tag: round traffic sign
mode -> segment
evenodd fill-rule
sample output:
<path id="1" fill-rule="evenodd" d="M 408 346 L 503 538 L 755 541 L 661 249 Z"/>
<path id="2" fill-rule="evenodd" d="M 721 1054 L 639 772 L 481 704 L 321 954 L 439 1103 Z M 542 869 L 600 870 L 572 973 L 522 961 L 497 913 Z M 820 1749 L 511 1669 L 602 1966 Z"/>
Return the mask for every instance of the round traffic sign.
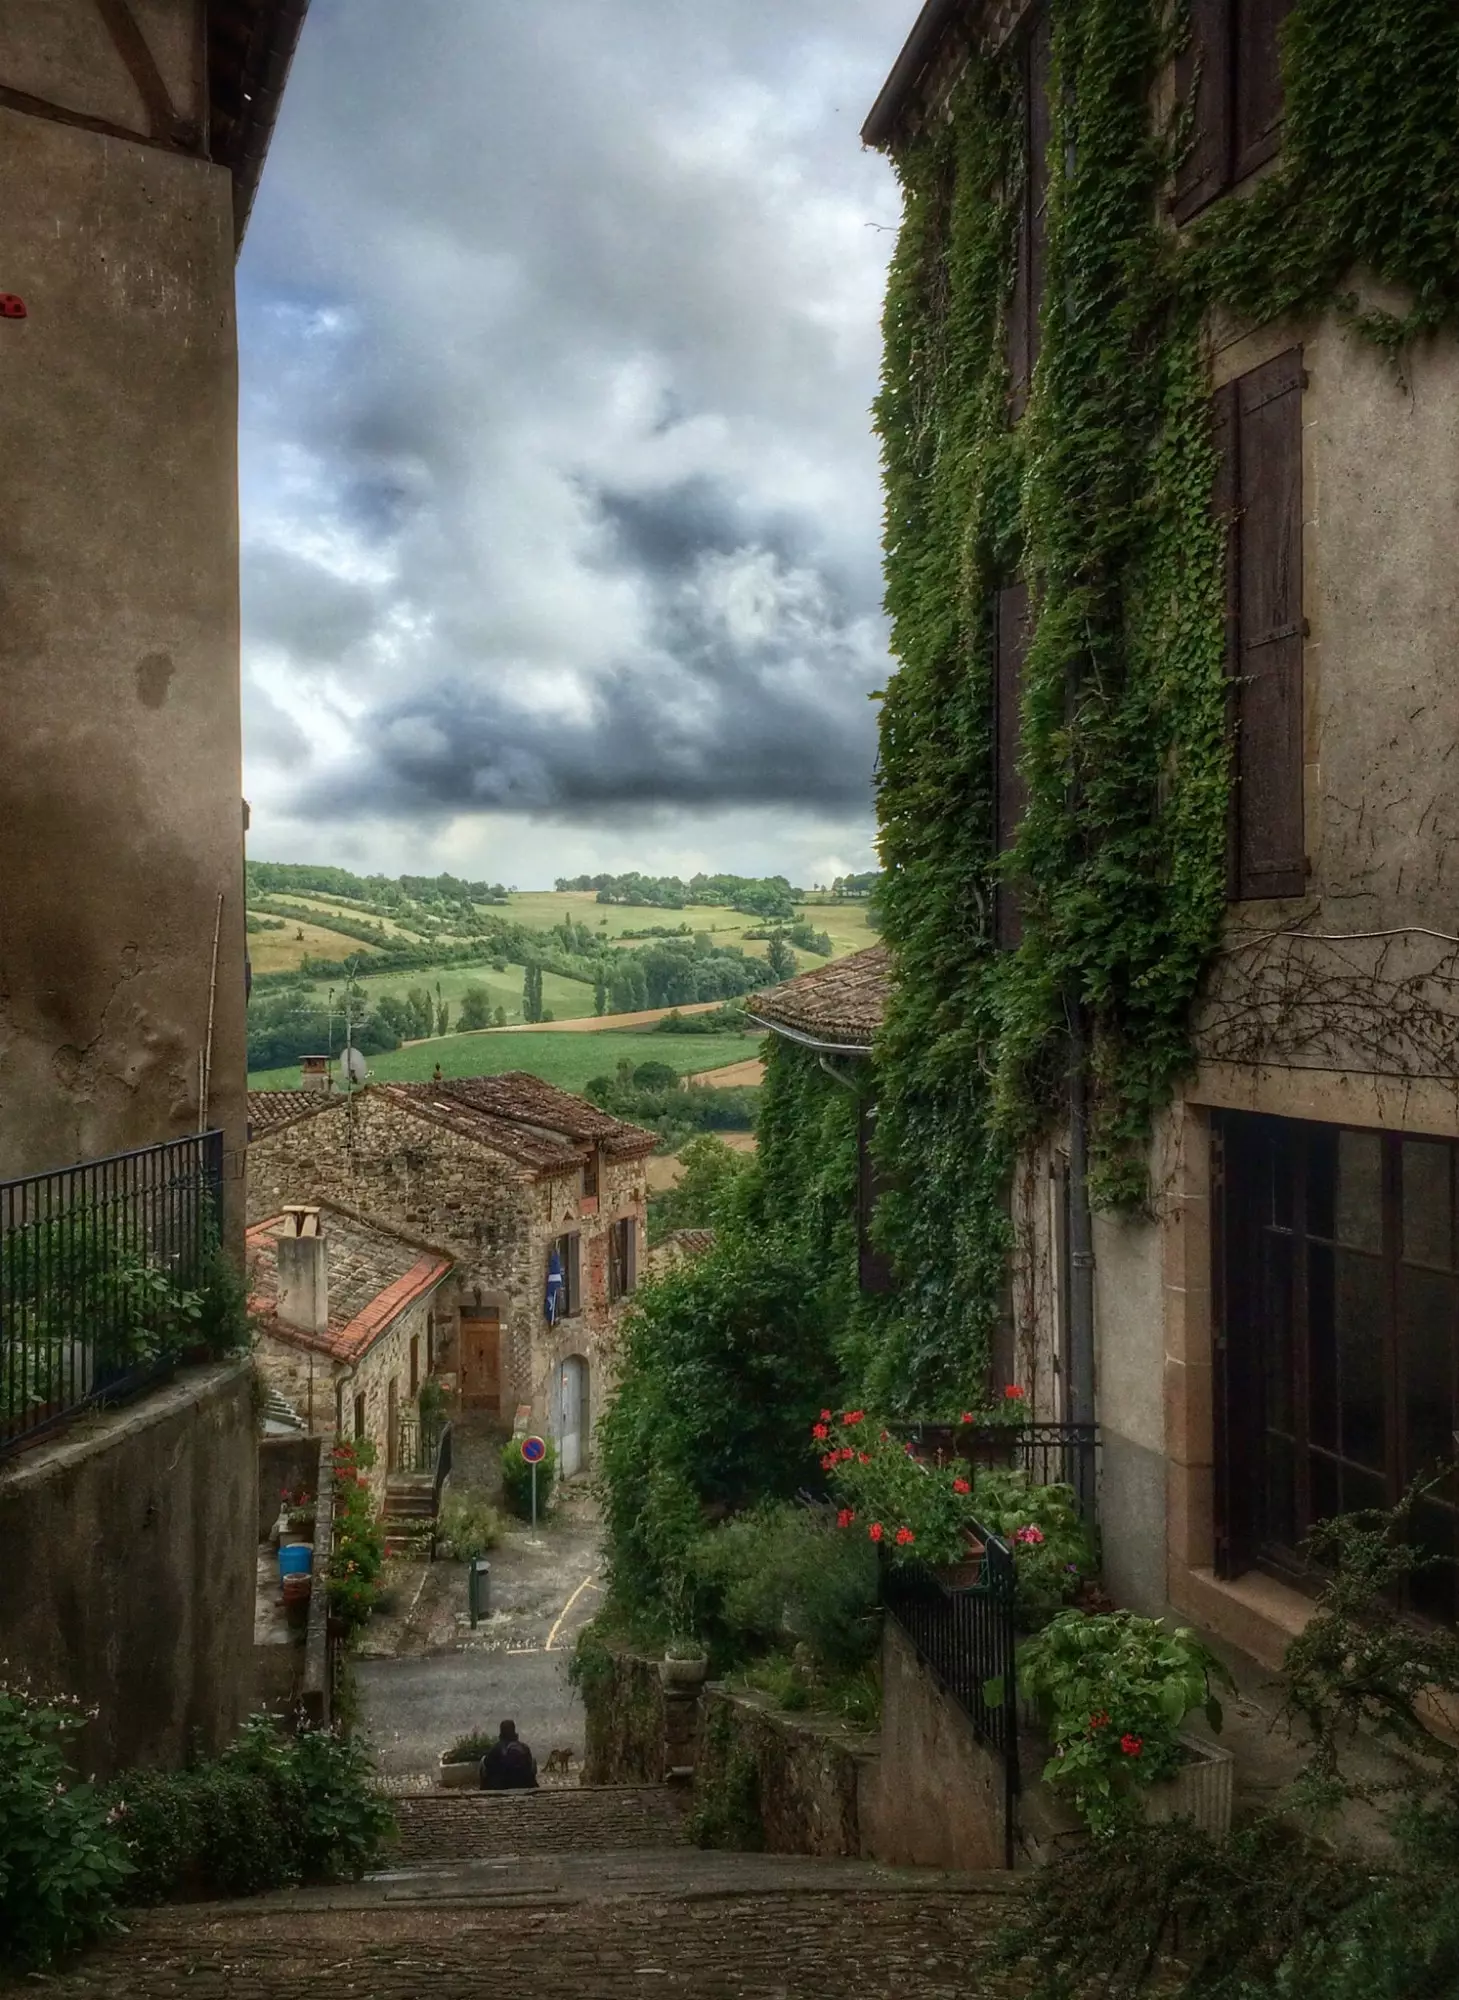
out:
<path id="1" fill-rule="evenodd" d="M 523 1439 L 521 1446 L 521 1455 L 528 1464 L 537 1464 L 544 1460 L 547 1448 L 543 1438 L 536 1436 L 530 1436 Z"/>

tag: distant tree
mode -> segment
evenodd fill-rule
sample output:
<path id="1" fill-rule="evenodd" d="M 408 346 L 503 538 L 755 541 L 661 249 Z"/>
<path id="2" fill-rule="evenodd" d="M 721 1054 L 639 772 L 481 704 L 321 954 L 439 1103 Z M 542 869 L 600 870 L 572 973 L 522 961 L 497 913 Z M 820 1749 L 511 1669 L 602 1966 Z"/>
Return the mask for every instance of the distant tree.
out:
<path id="1" fill-rule="evenodd" d="M 422 1039 L 430 1037 L 433 1033 L 435 1016 L 434 1006 L 429 990 L 423 986 L 414 986 L 408 990 L 405 999 L 411 1013 L 411 1039 Z"/>
<path id="2" fill-rule="evenodd" d="M 397 994 L 384 994 L 375 1003 L 375 1016 L 382 1025 L 395 1035 L 397 1042 L 412 1037 L 414 1030 L 414 1019 L 411 1007 L 405 998 Z"/>
<path id="3" fill-rule="evenodd" d="M 448 1034 L 450 1025 L 450 1013 L 449 1004 L 442 1001 L 438 1006 L 436 1012 L 436 1024 L 435 1031 L 438 1036 L 444 1036 Z"/>
<path id="4" fill-rule="evenodd" d="M 595 1014 L 599 1017 L 606 1016 L 608 1009 L 609 991 L 606 971 L 600 967 L 596 977 L 594 995 Z"/>
<path id="5" fill-rule="evenodd" d="M 497 1028 L 504 1027 L 508 1024 L 507 1010 L 504 1005 L 498 1004 L 493 1017 L 493 1023 Z"/>
<path id="6" fill-rule="evenodd" d="M 797 962 L 793 951 L 783 937 L 778 936 L 771 940 L 767 953 L 767 963 L 771 972 L 777 980 L 786 980 L 794 977 L 797 969 Z"/>
<path id="7" fill-rule="evenodd" d="M 530 965 L 525 968 L 523 1010 L 523 1021 L 533 1024 L 541 1023 L 543 1017 L 543 973 L 540 965 Z"/>
<path id="8" fill-rule="evenodd" d="M 632 1080 L 635 1087 L 641 1090 L 672 1090 L 678 1087 L 679 1079 L 678 1072 L 669 1064 L 652 1060 L 636 1066 L 632 1074 Z"/>
<path id="9" fill-rule="evenodd" d="M 492 1003 L 489 989 L 483 985 L 473 983 L 466 986 L 463 991 L 458 1011 L 457 1022 L 458 1029 L 463 1032 L 471 1032 L 489 1028 L 492 1020 Z"/>
<path id="10" fill-rule="evenodd" d="M 678 1154 L 685 1172 L 676 1187 L 651 1196 L 648 1219 L 649 1243 L 658 1243 L 678 1228 L 715 1226 L 740 1177 L 750 1168 L 750 1160 L 709 1135 L 692 1138 Z"/>
<path id="11" fill-rule="evenodd" d="M 540 1022 L 544 1024 L 553 1022 L 555 1018 L 554 1010 L 545 1007 L 541 1012 L 540 1017 Z"/>

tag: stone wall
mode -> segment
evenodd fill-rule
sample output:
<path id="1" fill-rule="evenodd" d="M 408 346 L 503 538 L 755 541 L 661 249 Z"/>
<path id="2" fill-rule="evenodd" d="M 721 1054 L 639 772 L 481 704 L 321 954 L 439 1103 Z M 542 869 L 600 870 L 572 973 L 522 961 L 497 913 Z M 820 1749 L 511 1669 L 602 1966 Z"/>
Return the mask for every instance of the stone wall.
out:
<path id="1" fill-rule="evenodd" d="M 657 1663 L 625 1653 L 599 1651 L 594 1647 L 581 1690 L 586 1720 L 583 1783 L 594 1786 L 653 1784 L 662 1781 L 667 1771 L 664 1694 Z"/>
<path id="2" fill-rule="evenodd" d="M 877 1781 L 878 1761 L 876 1739 L 856 1736 L 832 1720 L 774 1710 L 767 1697 L 713 1686 L 704 1690 L 694 1785 L 696 1814 L 717 1839 L 750 1836 L 734 1843 L 755 1846 L 770 1852 L 825 1857 L 857 1857 L 869 1852 L 863 1825 Z"/>
<path id="3" fill-rule="evenodd" d="M 302 1488 L 317 1497 L 321 1463 L 321 1449 L 318 1436 L 297 1436 L 261 1438 L 257 1448 L 258 1476 L 258 1540 L 267 1540 L 278 1517 L 283 1489 L 293 1493 Z"/>
<path id="4" fill-rule="evenodd" d="M 83 1739 L 83 1768 L 102 1777 L 132 1765 L 177 1766 L 195 1750 L 216 1753 L 231 1738 L 248 1710 L 253 1662 L 258 1503 L 252 1370 L 238 1362 L 189 1369 L 145 1399 L 83 1420 L 4 1465 L 0 1473 L 0 1644 L 10 1672 L 24 1672 L 39 1688 L 72 1695 L 99 1711 Z"/>
<path id="5" fill-rule="evenodd" d="M 969 1719 L 920 1666 L 911 1645 L 890 1617 L 883 1626 L 883 1715 L 880 1765 L 864 1796 L 861 1832 L 866 1852 L 883 1862 L 964 1871 L 995 1870 L 1004 1866 L 1004 1783 L 1002 1763 L 979 1743 Z"/>

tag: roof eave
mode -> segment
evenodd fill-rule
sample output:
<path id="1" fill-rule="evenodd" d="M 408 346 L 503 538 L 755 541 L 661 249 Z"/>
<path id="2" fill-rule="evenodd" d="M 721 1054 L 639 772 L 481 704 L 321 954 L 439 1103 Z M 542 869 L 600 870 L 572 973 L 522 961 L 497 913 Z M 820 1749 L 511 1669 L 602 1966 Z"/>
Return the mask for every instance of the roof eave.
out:
<path id="1" fill-rule="evenodd" d="M 833 1042 L 794 1028 L 761 1014 L 754 1016 L 771 1032 L 817 1053 L 870 1059 L 873 1052 L 871 1044 Z"/>
<path id="2" fill-rule="evenodd" d="M 245 81 L 249 88 L 250 110 L 241 145 L 233 161 L 235 246 L 241 249 L 276 123 L 278 110 L 308 10 L 309 0 L 274 0 L 255 53 L 251 50 Z"/>
<path id="3" fill-rule="evenodd" d="M 864 144 L 880 150 L 886 148 L 896 135 L 908 103 L 954 20 L 967 4 L 967 0 L 928 0 L 860 132 Z"/>

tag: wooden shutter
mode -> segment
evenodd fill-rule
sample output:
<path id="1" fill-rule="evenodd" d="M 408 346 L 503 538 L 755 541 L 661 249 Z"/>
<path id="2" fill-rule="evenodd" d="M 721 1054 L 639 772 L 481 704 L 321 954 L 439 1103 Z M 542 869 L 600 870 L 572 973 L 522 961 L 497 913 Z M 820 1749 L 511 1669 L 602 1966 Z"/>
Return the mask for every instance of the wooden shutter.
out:
<path id="1" fill-rule="evenodd" d="M 1217 390 L 1213 399 L 1213 444 L 1216 460 L 1216 480 L 1212 509 L 1225 530 L 1224 593 L 1224 651 L 1228 690 L 1226 717 L 1231 759 L 1231 781 L 1227 821 L 1227 895 L 1234 900 L 1240 893 L 1238 862 L 1240 840 L 1238 807 L 1239 787 L 1239 692 L 1240 656 L 1238 607 L 1239 597 L 1239 536 L 1237 516 L 1239 483 L 1237 386 L 1234 381 Z"/>
<path id="2" fill-rule="evenodd" d="M 859 1285 L 864 1293 L 886 1294 L 894 1289 L 894 1274 L 890 1257 L 871 1242 L 870 1229 L 877 1203 L 887 1184 L 876 1163 L 872 1149 L 875 1127 L 875 1108 L 863 1101 L 858 1112 L 858 1203 Z"/>
<path id="3" fill-rule="evenodd" d="M 1238 690 L 1236 894 L 1243 899 L 1301 895 L 1306 885 L 1303 813 L 1301 351 L 1294 348 L 1237 381 L 1237 439 L 1236 600 Z"/>
<path id="4" fill-rule="evenodd" d="M 1046 257 L 1051 112 L 1050 95 L 1052 24 L 1047 8 L 1040 7 L 1019 49 L 1019 66 L 1024 99 L 1024 189 L 1020 209 L 1014 285 L 1008 312 L 1007 337 L 1014 420 L 1023 414 L 1039 349 L 1039 327 Z"/>
<path id="5" fill-rule="evenodd" d="M 1178 223 L 1190 219 L 1231 184 L 1233 143 L 1234 46 L 1232 0 L 1191 0 L 1191 34 L 1176 63 L 1177 93 L 1182 106 L 1189 106 L 1193 123 L 1189 146 L 1177 170 L 1173 212 Z"/>
<path id="6" fill-rule="evenodd" d="M 566 1310 L 568 1315 L 578 1314 L 582 1307 L 581 1236 L 576 1232 L 566 1237 L 565 1242 L 567 1254 L 564 1260 L 564 1274 L 566 1282 L 567 1300 Z"/>
<path id="7" fill-rule="evenodd" d="M 1021 738 L 1021 700 L 1024 664 L 1028 648 L 1030 607 L 1027 585 L 1018 582 L 998 592 L 996 612 L 994 714 L 995 845 L 1000 855 L 1012 848 L 1027 801 L 1027 789 L 1018 767 Z M 1001 881 L 995 891 L 995 935 L 999 946 L 1015 948 L 1022 935 L 1021 912 L 1016 887 Z"/>
<path id="8" fill-rule="evenodd" d="M 1280 46 L 1280 28 L 1291 8 L 1292 0 L 1233 0 L 1235 29 L 1235 85 L 1233 95 L 1233 177 L 1238 181 L 1275 156 L 1280 147 L 1283 104 Z"/>

